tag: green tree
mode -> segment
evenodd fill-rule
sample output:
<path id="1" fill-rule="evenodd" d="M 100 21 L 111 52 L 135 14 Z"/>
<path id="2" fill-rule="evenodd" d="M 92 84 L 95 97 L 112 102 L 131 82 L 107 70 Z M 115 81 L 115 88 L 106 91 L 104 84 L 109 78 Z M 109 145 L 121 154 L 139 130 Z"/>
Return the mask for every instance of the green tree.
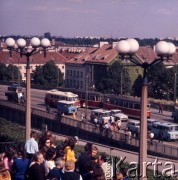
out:
<path id="1" fill-rule="evenodd" d="M 32 81 L 36 84 L 44 85 L 56 87 L 57 86 L 61 86 L 63 83 L 63 75 L 60 69 L 58 68 L 53 60 L 48 61 L 46 64 L 42 65 L 44 66 L 40 66 L 36 67 L 36 70 L 34 71 L 32 77 L 33 75 L 33 80 L 35 81 Z"/>
<path id="2" fill-rule="evenodd" d="M 130 92 L 131 86 L 131 81 L 128 73 L 126 72 L 128 71 L 124 71 L 124 69 L 122 65 L 119 61 L 115 61 L 108 69 L 107 77 L 103 78 L 99 84 L 99 89 L 100 91 L 105 93 L 120 94 L 128 94 Z"/>
<path id="3" fill-rule="evenodd" d="M 43 71 L 43 67 L 41 66 L 36 66 L 36 68 L 33 72 L 32 74 L 33 82 L 34 84 L 38 84 L 43 85 L 44 84 Z"/>
<path id="4" fill-rule="evenodd" d="M 5 64 L 4 63 L 0 63 L 0 79 L 1 81 L 5 80 L 5 76 L 6 68 L 7 68 Z"/>
<path id="5" fill-rule="evenodd" d="M 15 66 L 11 64 L 9 64 L 6 69 L 5 72 L 5 77 L 7 80 L 8 81 L 15 82 L 13 81 L 18 81 L 19 83 L 19 76 L 18 75 L 20 72 L 17 66 Z"/>
<path id="6" fill-rule="evenodd" d="M 173 99 L 173 95 L 174 79 L 174 69 L 166 69 L 166 68 L 163 63 L 160 63 L 153 66 L 148 69 L 148 74 L 149 92 L 149 96 L 156 99 L 169 99 L 167 100 Z"/>
<path id="7" fill-rule="evenodd" d="M 134 83 L 132 87 L 132 91 L 131 95 L 139 97 L 141 97 L 141 91 L 143 79 L 141 75 L 138 75 L 138 76 Z"/>

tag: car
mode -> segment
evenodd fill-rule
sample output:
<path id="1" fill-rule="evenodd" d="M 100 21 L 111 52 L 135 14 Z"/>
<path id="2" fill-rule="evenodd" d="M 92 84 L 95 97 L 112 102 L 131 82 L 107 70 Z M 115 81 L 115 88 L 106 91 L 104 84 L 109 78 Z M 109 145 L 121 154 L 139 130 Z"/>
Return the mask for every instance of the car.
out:
<path id="1" fill-rule="evenodd" d="M 94 119 L 101 120 L 105 123 L 109 123 L 108 122 L 111 118 L 112 123 L 114 121 L 114 117 L 111 116 L 111 111 L 110 110 L 106 110 L 101 108 L 102 109 L 95 109 L 91 111 L 91 122 L 95 121 L 94 120 Z"/>
<path id="2" fill-rule="evenodd" d="M 16 90 L 21 91 L 22 89 L 22 87 L 17 83 L 13 83 L 12 85 L 8 86 L 8 91 L 18 91 Z"/>
<path id="3" fill-rule="evenodd" d="M 113 118 L 115 119 L 123 121 L 127 121 L 128 120 L 128 116 L 126 114 L 122 113 L 122 111 L 118 109 L 115 109 L 111 110 L 111 116 L 115 117 Z"/>
<path id="4" fill-rule="evenodd" d="M 134 133 L 138 132 L 138 131 L 140 128 L 140 121 L 134 120 L 128 120 L 127 125 L 126 123 L 126 128 L 134 134 Z"/>
<path id="5" fill-rule="evenodd" d="M 160 122 L 158 120 L 154 119 L 147 119 L 147 124 L 148 130 L 151 130 L 152 125 L 157 122 Z"/>

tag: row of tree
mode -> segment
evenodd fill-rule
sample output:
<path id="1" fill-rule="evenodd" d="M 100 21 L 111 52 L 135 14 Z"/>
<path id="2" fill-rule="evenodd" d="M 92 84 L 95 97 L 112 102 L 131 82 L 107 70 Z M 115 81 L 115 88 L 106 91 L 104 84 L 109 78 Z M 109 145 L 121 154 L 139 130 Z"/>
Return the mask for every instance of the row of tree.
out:
<path id="1" fill-rule="evenodd" d="M 159 99 L 174 100 L 174 94 L 177 98 L 177 78 L 176 78 L 178 70 L 178 66 L 176 64 L 174 67 L 170 68 L 166 68 L 166 66 L 162 63 L 160 63 L 150 67 L 147 72 L 148 84 L 148 96 L 155 99 Z M 143 78 L 141 74 L 139 74 L 133 84 L 131 84 L 131 80 L 130 75 L 128 72 L 123 72 L 125 67 L 121 64 L 117 61 L 109 68 L 107 76 L 101 80 L 101 81 L 97 87 L 98 90 L 105 93 L 118 94 L 122 94 L 136 96 L 141 97 L 141 92 L 142 88 Z M 121 75 L 122 72 L 122 77 Z"/>
<path id="2" fill-rule="evenodd" d="M 106 93 L 127 95 L 131 95 L 141 97 L 142 76 L 140 73 L 132 86 L 130 75 L 127 71 L 125 73 L 122 65 L 118 60 L 109 67 L 107 72 L 105 76 L 100 79 L 99 83 L 96 83 L 96 91 Z M 168 69 L 161 63 L 158 64 L 148 69 L 148 77 L 149 97 L 157 99 L 162 99 L 173 100 L 175 92 L 177 98 L 177 80 L 175 78 L 175 73 L 178 72 L 178 65 L 173 67 Z M 35 71 L 33 71 L 32 76 L 32 84 L 44 86 L 55 87 L 59 87 L 64 85 L 64 76 L 53 60 L 52 60 L 41 66 L 37 66 Z M 10 63 L 7 67 L 4 63 L 0 63 L 0 80 L 2 81 L 17 82 L 21 82 L 21 77 L 19 69 L 15 66 Z M 176 91 L 173 89 L 176 88 Z"/>

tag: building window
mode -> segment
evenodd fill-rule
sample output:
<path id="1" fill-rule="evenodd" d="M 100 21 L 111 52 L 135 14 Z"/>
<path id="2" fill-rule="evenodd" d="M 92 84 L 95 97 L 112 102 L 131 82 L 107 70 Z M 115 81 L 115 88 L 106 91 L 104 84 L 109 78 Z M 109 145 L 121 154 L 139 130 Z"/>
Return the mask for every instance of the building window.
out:
<path id="1" fill-rule="evenodd" d="M 62 66 L 62 69 L 64 69 L 64 66 Z"/>
<path id="2" fill-rule="evenodd" d="M 76 74 L 76 71 L 72 72 L 74 73 L 73 75 L 75 78 Z"/>
<path id="3" fill-rule="evenodd" d="M 79 77 L 79 71 L 77 71 L 77 77 Z"/>
<path id="4" fill-rule="evenodd" d="M 81 76 L 79 77 L 83 78 L 83 72 L 81 72 Z"/>
<path id="5" fill-rule="evenodd" d="M 70 76 L 72 76 L 72 70 L 70 70 Z"/>
<path id="6" fill-rule="evenodd" d="M 67 75 L 69 75 L 69 70 L 67 70 Z"/>
<path id="7" fill-rule="evenodd" d="M 80 84 L 80 88 L 83 89 L 83 81 L 81 81 Z"/>

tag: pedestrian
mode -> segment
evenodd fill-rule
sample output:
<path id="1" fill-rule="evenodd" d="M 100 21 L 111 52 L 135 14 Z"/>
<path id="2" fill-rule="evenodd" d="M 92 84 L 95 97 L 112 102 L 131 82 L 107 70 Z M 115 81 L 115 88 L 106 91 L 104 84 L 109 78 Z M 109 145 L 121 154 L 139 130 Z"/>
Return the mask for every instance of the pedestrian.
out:
<path id="1" fill-rule="evenodd" d="M 101 167 L 102 168 L 105 175 L 105 178 L 108 180 L 112 179 L 111 175 L 112 177 L 112 169 L 111 164 L 107 162 L 107 157 L 105 153 L 102 153 L 98 158 L 98 163 Z"/>
<path id="2" fill-rule="evenodd" d="M 21 147 L 17 152 L 17 158 L 15 158 L 12 166 L 12 170 L 14 175 L 14 180 L 25 180 L 27 175 L 27 171 L 29 167 L 30 163 L 29 159 L 26 158 L 25 155 L 24 151 Z"/>
<path id="3" fill-rule="evenodd" d="M 75 165 L 74 161 L 70 160 L 68 161 L 66 161 L 65 166 L 65 171 L 62 175 L 61 173 L 61 180 L 83 180 L 81 175 L 77 172 L 75 172 Z"/>
<path id="4" fill-rule="evenodd" d="M 46 110 L 49 114 L 50 110 L 50 106 L 48 104 L 46 107 Z"/>
<path id="5" fill-rule="evenodd" d="M 84 113 L 82 111 L 80 117 L 82 122 L 83 120 L 84 122 Z"/>
<path id="6" fill-rule="evenodd" d="M 61 176 L 64 172 L 64 170 L 65 162 L 63 158 L 57 158 L 55 161 L 55 166 L 49 173 L 47 177 L 49 180 L 53 180 L 54 178 L 59 179 L 61 178 Z"/>
<path id="7" fill-rule="evenodd" d="M 48 174 L 55 166 L 54 160 L 56 156 L 56 148 L 52 147 L 50 147 L 47 151 L 46 153 L 44 166 L 45 168 L 45 174 L 47 177 Z"/>
<path id="8" fill-rule="evenodd" d="M 118 118 L 117 123 L 118 130 L 120 130 L 121 126 L 121 119 L 120 121 Z"/>
<path id="9" fill-rule="evenodd" d="M 154 133 L 153 134 L 150 130 L 149 133 L 150 144 L 153 145 Z"/>
<path id="10" fill-rule="evenodd" d="M 163 106 L 160 102 L 159 105 L 159 113 L 163 113 Z"/>
<path id="11" fill-rule="evenodd" d="M 127 130 L 126 135 L 127 139 L 126 137 L 126 142 L 130 144 L 131 142 L 132 134 L 130 130 Z"/>
<path id="12" fill-rule="evenodd" d="M 44 166 L 42 166 L 44 159 L 43 154 L 39 152 L 38 151 L 35 155 L 34 153 L 34 164 L 29 167 L 28 176 L 29 174 L 29 180 L 46 180 L 45 173 L 45 171 Z"/>
<path id="13" fill-rule="evenodd" d="M 159 144 L 161 142 L 163 142 L 163 133 L 160 129 L 158 136 L 159 140 Z"/>
<path id="14" fill-rule="evenodd" d="M 30 160 L 32 160 L 34 154 L 39 151 L 38 146 L 38 144 L 36 140 L 37 136 L 37 135 L 33 130 L 30 135 L 30 139 L 26 141 L 25 147 L 27 158 Z"/>

